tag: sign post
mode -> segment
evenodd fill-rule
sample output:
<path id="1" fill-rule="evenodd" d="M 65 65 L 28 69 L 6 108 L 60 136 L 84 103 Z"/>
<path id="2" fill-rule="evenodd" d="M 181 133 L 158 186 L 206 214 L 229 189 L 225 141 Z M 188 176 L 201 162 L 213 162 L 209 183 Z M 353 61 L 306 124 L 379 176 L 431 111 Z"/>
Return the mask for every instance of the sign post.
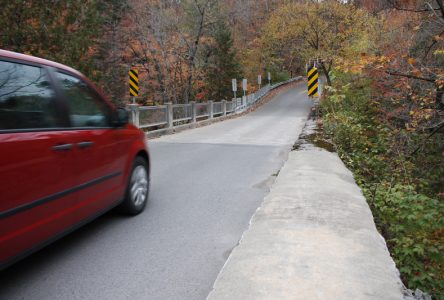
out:
<path id="1" fill-rule="evenodd" d="M 262 76 L 260 75 L 258 75 L 258 81 L 259 89 L 261 89 L 262 80 Z"/>
<path id="2" fill-rule="evenodd" d="M 130 96 L 132 97 L 133 103 L 134 105 L 135 103 L 135 99 L 139 94 L 139 86 L 138 69 L 134 68 L 131 68 L 129 72 L 129 86 Z"/>
<path id="3" fill-rule="evenodd" d="M 237 97 L 237 79 L 232 79 L 232 90 L 234 94 L 234 99 L 238 98 Z"/>
<path id="4" fill-rule="evenodd" d="M 246 96 L 247 88 L 247 80 L 245 77 L 242 82 L 243 91 L 243 95 Z"/>
<path id="5" fill-rule="evenodd" d="M 268 77 L 267 75 L 268 79 L 268 84 L 271 85 L 271 74 L 272 73 L 268 72 Z"/>

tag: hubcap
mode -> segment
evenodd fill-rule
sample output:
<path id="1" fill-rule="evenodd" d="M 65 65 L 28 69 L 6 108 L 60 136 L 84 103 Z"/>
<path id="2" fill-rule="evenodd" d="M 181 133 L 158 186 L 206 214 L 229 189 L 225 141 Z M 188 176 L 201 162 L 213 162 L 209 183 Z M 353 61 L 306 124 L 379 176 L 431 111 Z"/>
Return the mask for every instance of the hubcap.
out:
<path id="1" fill-rule="evenodd" d="M 131 199 L 135 205 L 135 206 L 139 206 L 143 204 L 145 201 L 147 196 L 148 186 L 148 179 L 147 172 L 145 168 L 145 167 L 138 165 L 133 171 L 131 179 L 131 187 L 130 191 L 131 195 Z"/>

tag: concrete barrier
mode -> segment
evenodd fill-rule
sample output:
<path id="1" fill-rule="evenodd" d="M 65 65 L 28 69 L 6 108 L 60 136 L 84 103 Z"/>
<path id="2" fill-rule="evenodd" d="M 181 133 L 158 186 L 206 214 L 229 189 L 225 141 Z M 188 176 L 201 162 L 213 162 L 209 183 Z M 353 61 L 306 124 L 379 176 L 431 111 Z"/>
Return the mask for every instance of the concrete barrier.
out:
<path id="1" fill-rule="evenodd" d="M 253 217 L 249 228 L 244 234 L 239 244 L 232 252 L 216 281 L 208 299 L 213 300 L 232 299 L 336 299 L 341 300 L 372 299 L 403 299 L 402 286 L 398 272 L 382 237 L 376 229 L 370 209 L 352 175 L 336 154 L 312 147 L 304 150 L 291 152 L 288 160 L 280 172 L 271 191 Z"/>

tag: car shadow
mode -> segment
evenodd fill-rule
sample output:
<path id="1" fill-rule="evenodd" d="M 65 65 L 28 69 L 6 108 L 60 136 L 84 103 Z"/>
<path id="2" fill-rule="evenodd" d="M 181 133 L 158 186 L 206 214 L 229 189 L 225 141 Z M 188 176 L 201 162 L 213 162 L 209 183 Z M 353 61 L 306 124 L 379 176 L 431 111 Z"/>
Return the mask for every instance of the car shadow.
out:
<path id="1" fill-rule="evenodd" d="M 8 286 L 17 285 L 17 282 L 21 282 L 26 281 L 27 276 L 32 277 L 36 275 L 35 273 L 39 272 L 52 265 L 56 262 L 61 260 L 66 253 L 73 248 L 75 248 L 81 243 L 90 239 L 93 239 L 97 234 L 116 223 L 122 222 L 129 217 L 124 215 L 115 210 L 112 210 L 108 212 L 52 243 L 38 251 L 15 263 L 0 272 L 0 299 L 3 292 L 7 291 Z"/>

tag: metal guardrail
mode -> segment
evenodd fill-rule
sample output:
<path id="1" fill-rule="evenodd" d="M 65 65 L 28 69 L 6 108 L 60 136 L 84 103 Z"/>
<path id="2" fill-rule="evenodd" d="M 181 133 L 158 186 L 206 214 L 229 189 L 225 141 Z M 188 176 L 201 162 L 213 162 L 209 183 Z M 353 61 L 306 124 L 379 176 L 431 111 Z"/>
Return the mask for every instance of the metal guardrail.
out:
<path id="1" fill-rule="evenodd" d="M 189 123 L 195 123 L 204 119 L 212 119 L 216 117 L 223 117 L 229 115 L 243 112 L 272 90 L 282 85 L 301 79 L 303 77 L 296 77 L 289 80 L 272 85 L 267 85 L 254 93 L 240 98 L 233 99 L 230 101 L 223 100 L 218 102 L 210 101 L 203 103 L 192 102 L 188 104 L 175 104 L 169 103 L 159 106 L 139 106 L 136 104 L 129 105 L 130 115 L 131 122 L 139 128 L 146 129 L 151 132 L 160 131 L 173 128 L 176 126 Z"/>

